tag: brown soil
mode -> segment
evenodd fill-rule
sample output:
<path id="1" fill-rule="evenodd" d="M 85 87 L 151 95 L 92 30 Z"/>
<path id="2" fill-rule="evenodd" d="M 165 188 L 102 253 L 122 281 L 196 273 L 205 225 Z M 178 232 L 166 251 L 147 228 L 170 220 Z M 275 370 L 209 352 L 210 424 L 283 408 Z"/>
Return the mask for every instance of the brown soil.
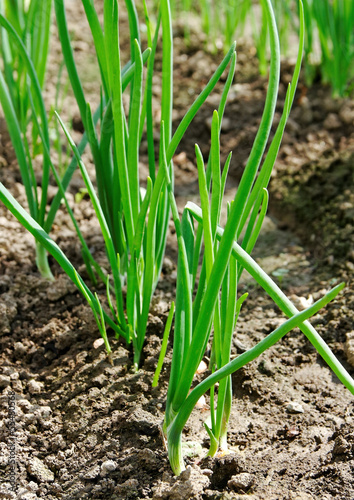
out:
<path id="1" fill-rule="evenodd" d="M 229 433 L 230 453 L 222 457 L 204 459 L 209 441 L 202 424 L 208 416 L 208 396 L 204 407 L 195 410 L 185 429 L 187 470 L 177 479 L 171 472 L 161 434 L 171 352 L 167 357 L 158 389 L 150 388 L 175 282 L 175 239 L 171 233 L 162 276 L 152 307 L 141 369 L 133 374 L 131 350 L 121 342 L 112 340 L 113 366 L 108 363 L 103 346 L 95 347 L 99 333 L 88 306 L 54 261 L 52 266 L 57 279 L 51 284 L 40 278 L 34 264 L 34 241 L 0 205 L 0 433 L 0 498 L 39 499 L 232 499 L 354 499 L 354 399 L 323 362 L 300 331 L 292 332 L 259 359 L 233 375 L 234 400 Z M 300 308 L 309 300 L 318 298 L 335 283 L 345 279 L 347 286 L 342 295 L 311 321 L 347 369 L 354 373 L 354 229 L 354 101 L 331 99 L 330 90 L 319 83 L 309 89 L 301 82 L 270 186 L 271 201 L 270 214 L 254 254 L 260 264 L 280 281 L 283 289 Z M 223 160 L 234 149 L 227 198 L 232 197 L 254 139 L 264 103 L 266 80 L 258 77 L 254 53 L 247 43 L 239 43 L 236 78 L 226 110 L 225 123 L 221 139 Z M 194 34 L 187 49 L 176 28 L 175 47 L 175 126 L 194 96 L 207 81 L 223 54 L 211 55 L 203 51 L 200 34 Z M 282 322 L 280 311 L 246 275 L 240 288 L 250 292 L 237 327 L 232 355 L 248 349 Z M 193 123 L 175 158 L 176 188 L 181 208 L 187 199 L 196 198 L 197 176 L 194 161 L 194 142 L 208 153 L 211 111 L 218 105 L 220 87 Z M 85 57 L 90 44 L 79 0 L 70 6 L 70 21 L 77 34 L 76 56 L 87 77 L 86 90 L 95 104 L 98 95 L 94 80 L 94 57 Z M 23 204 L 26 198 L 4 123 L 0 118 L 0 179 Z M 103 246 L 89 200 L 74 204 L 74 196 L 83 183 L 77 175 L 68 195 L 91 248 L 104 260 Z M 85 276 L 79 245 L 65 212 L 59 212 L 52 235 Z M 16 392 L 16 424 L 17 496 L 9 488 L 9 392 Z M 285 87 L 291 75 L 292 64 L 283 61 L 278 116 L 281 111 Z M 59 47 L 54 43 L 51 59 L 48 102 L 54 85 Z M 69 94 L 63 114 L 68 120 L 73 101 Z"/>

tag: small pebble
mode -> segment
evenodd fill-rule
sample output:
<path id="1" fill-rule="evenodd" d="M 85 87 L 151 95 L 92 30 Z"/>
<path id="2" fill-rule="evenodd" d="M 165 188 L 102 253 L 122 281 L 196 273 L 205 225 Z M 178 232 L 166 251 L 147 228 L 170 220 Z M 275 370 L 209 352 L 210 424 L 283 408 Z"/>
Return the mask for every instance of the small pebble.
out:
<path id="1" fill-rule="evenodd" d="M 99 338 L 95 340 L 93 344 L 94 349 L 96 349 L 100 347 L 104 344 L 104 340 L 103 338 Z"/>
<path id="2" fill-rule="evenodd" d="M 301 311 L 311 306 L 314 302 L 313 296 L 310 294 L 307 298 L 303 296 L 298 296 L 294 294 L 290 296 L 290 299 L 297 308 Z"/>
<path id="3" fill-rule="evenodd" d="M 343 123 L 347 125 L 352 125 L 354 122 L 354 109 L 352 109 L 347 105 L 346 105 L 342 107 L 339 113 L 339 116 Z"/>
<path id="4" fill-rule="evenodd" d="M 38 414 L 41 418 L 46 419 L 48 419 L 50 416 L 52 412 L 51 408 L 48 406 L 41 406 L 36 410 L 36 414 Z"/>
<path id="5" fill-rule="evenodd" d="M 16 371 L 11 367 L 3 367 L 2 370 L 2 374 L 8 376 L 9 376 Z"/>
<path id="6" fill-rule="evenodd" d="M 26 423 L 35 423 L 37 420 L 37 416 L 33 413 L 28 413 L 24 415 L 24 419 Z"/>
<path id="7" fill-rule="evenodd" d="M 17 404 L 22 410 L 23 411 L 30 411 L 32 409 L 32 405 L 28 400 L 24 399 L 20 399 L 17 403 Z"/>
<path id="8" fill-rule="evenodd" d="M 204 373 L 207 369 L 208 368 L 206 362 L 202 360 L 199 365 L 196 372 L 198 374 Z"/>
<path id="9" fill-rule="evenodd" d="M 28 483 L 28 487 L 31 491 L 36 492 L 38 489 L 38 484 L 33 481 L 31 481 Z"/>
<path id="10" fill-rule="evenodd" d="M 238 353 L 242 353 L 246 351 L 247 351 L 247 347 L 239 340 L 235 340 L 234 343 L 235 346 L 238 352 Z"/>
<path id="11" fill-rule="evenodd" d="M 247 473 L 241 473 L 231 477 L 231 478 L 227 483 L 229 487 L 237 490 L 238 489 L 247 490 L 253 483 L 253 478 L 251 474 Z"/>
<path id="12" fill-rule="evenodd" d="M 115 462 L 112 460 L 107 460 L 101 464 L 101 476 L 106 476 L 107 474 L 116 470 L 117 466 L 116 462 Z"/>
<path id="13" fill-rule="evenodd" d="M 353 272 L 351 271 L 354 271 L 354 264 L 352 262 L 348 261 L 346 263 L 346 267 L 349 271 Z"/>
<path id="14" fill-rule="evenodd" d="M 15 342 L 14 347 L 15 355 L 21 357 L 19 356 L 23 356 L 27 351 L 27 349 L 22 342 Z"/>
<path id="15" fill-rule="evenodd" d="M 54 480 L 54 475 L 52 471 L 38 458 L 36 457 L 32 457 L 29 464 L 27 466 L 28 473 L 35 477 L 38 481 L 43 482 L 53 482 Z"/>
<path id="16" fill-rule="evenodd" d="M 346 340 L 344 348 L 345 353 L 347 357 L 347 360 L 350 365 L 354 367 L 354 329 L 346 334 Z"/>
<path id="17" fill-rule="evenodd" d="M 16 380 L 12 382 L 12 387 L 13 391 L 17 392 L 18 393 L 22 393 L 23 389 L 22 382 L 20 380 Z"/>
<path id="18" fill-rule="evenodd" d="M 166 257 L 165 257 L 163 261 L 163 267 L 166 273 L 167 272 L 172 272 L 175 268 L 175 266 L 173 262 L 170 258 Z M 182 161 L 187 161 L 187 158 L 185 153 L 184 152 L 179 155 L 176 156 L 180 156 L 183 155 L 184 160 Z M 175 162 L 175 159 L 174 160 Z"/>
<path id="19" fill-rule="evenodd" d="M 339 119 L 337 114 L 331 113 L 329 113 L 323 124 L 326 129 L 331 130 L 337 129 L 341 127 L 341 123 Z"/>
<path id="20" fill-rule="evenodd" d="M 197 402 L 195 406 L 196 409 L 203 409 L 206 405 L 206 400 L 204 396 L 201 396 Z"/>
<path id="21" fill-rule="evenodd" d="M 295 402 L 291 402 L 287 405 L 286 410 L 290 413 L 304 413 L 304 410 L 301 404 Z"/>
<path id="22" fill-rule="evenodd" d="M 36 394 L 41 393 L 41 392 L 43 389 L 43 383 L 37 381 L 33 379 L 31 379 L 28 383 L 28 390 L 30 393 L 31 394 Z"/>
<path id="23" fill-rule="evenodd" d="M 0 375 L 0 388 L 4 388 L 10 386 L 11 381 L 9 376 L 4 375 Z"/>

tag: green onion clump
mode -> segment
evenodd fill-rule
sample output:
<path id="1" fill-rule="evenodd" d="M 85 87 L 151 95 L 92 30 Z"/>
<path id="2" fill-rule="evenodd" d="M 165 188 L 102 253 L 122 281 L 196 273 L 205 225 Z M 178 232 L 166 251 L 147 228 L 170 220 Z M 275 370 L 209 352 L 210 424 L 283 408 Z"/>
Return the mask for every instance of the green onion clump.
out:
<path id="1" fill-rule="evenodd" d="M 315 44 L 315 28 L 317 28 L 320 50 L 320 64 L 319 66 L 324 82 L 330 84 L 333 90 L 333 96 L 342 96 L 349 94 L 353 91 L 354 75 L 354 2 L 351 0 L 304 0 L 306 27 L 308 27 L 308 34 L 306 48 L 306 59 L 310 62 L 313 57 L 316 49 Z"/>
<path id="2" fill-rule="evenodd" d="M 267 0 L 266 9 L 270 31 L 271 58 L 268 89 L 263 115 L 251 153 L 234 199 L 227 208 L 229 216 L 224 230 L 219 225 L 222 202 L 230 156 L 227 160 L 222 175 L 220 168 L 220 131 L 223 107 L 213 113 L 210 154 L 206 169 L 204 160 L 198 145 L 196 149 L 201 207 L 189 202 L 184 209 L 181 221 L 178 213 L 166 160 L 164 166 L 178 242 L 178 257 L 177 284 L 172 362 L 167 398 L 164 426 L 170 463 L 174 472 L 178 475 L 184 468 L 182 449 L 182 434 L 183 428 L 197 401 L 206 391 L 210 390 L 211 425 L 205 424 L 210 440 L 209 455 L 214 456 L 219 449 L 225 451 L 227 447 L 227 430 L 232 401 L 231 374 L 257 357 L 296 326 L 302 331 L 348 389 L 354 394 L 354 381 L 335 357 L 326 344 L 307 320 L 336 296 L 344 287 L 343 283 L 337 286 L 305 311 L 299 312 L 282 291 L 252 258 L 250 254 L 257 240 L 267 208 L 268 196 L 267 187 L 294 97 L 302 59 L 304 36 L 304 20 L 302 6 L 300 2 L 300 15 L 301 23 L 299 52 L 292 81 L 288 88 L 282 116 L 261 168 L 260 164 L 267 144 L 277 99 L 280 67 L 279 41 L 271 1 Z M 237 286 L 244 268 L 273 300 L 288 318 L 282 325 L 251 349 L 230 361 L 232 337 L 242 304 L 247 298 L 247 293 L 238 297 Z M 206 350 L 212 332 L 213 333 L 210 366 L 212 374 L 191 390 L 193 379 Z M 198 284 L 196 277 L 202 239 L 204 243 L 203 259 Z M 231 64 L 229 78 L 225 85 L 224 95 L 228 92 L 229 82 L 233 75 L 235 64 Z"/>
<path id="3" fill-rule="evenodd" d="M 306 31 L 304 48 L 305 54 L 305 74 L 307 82 L 311 85 L 316 74 L 320 74 L 323 81 L 331 86 L 334 96 L 342 96 L 349 95 L 353 92 L 354 64 L 354 2 L 350 0 L 303 0 L 303 8 Z M 208 47 L 215 52 L 220 46 L 220 42 L 225 47 L 229 46 L 235 35 L 241 36 L 246 30 L 250 31 L 257 54 L 260 74 L 266 76 L 268 62 L 267 41 L 269 33 L 265 0 L 254 2 L 250 0 L 220 0 L 216 1 L 202 0 L 195 2 L 184 0 L 183 2 L 173 1 L 172 6 L 175 17 L 183 20 L 186 43 L 190 41 L 189 17 L 192 11 L 199 20 L 201 28 L 205 34 Z M 277 23 L 283 54 L 287 54 L 292 45 L 292 37 L 296 34 L 301 23 L 299 6 L 297 0 L 273 0 L 272 2 Z"/>
<path id="4" fill-rule="evenodd" d="M 17 158 L 31 216 L 41 225 L 45 224 L 50 169 L 48 160 L 44 158 L 41 176 L 41 182 L 40 189 L 37 183 L 33 162 L 34 158 L 43 152 L 40 135 L 37 129 L 33 124 L 34 116 L 38 117 L 45 147 L 49 148 L 49 126 L 42 93 L 44 87 L 50 38 L 50 29 L 52 17 L 52 0 L 31 0 L 31 2 L 3 0 L 0 4 L 0 57 L 3 65 L 0 71 L 0 101 Z M 38 268 L 42 275 L 49 279 L 53 279 L 47 258 L 47 251 L 40 245 L 36 246 L 36 259 Z"/>
<path id="5" fill-rule="evenodd" d="M 234 44 L 204 89 L 184 116 L 174 134 L 172 133 L 173 85 L 173 38 L 169 0 L 162 0 L 154 29 L 145 4 L 145 15 L 148 47 L 143 51 L 137 12 L 133 0 L 126 0 L 130 31 L 130 60 L 124 67 L 121 63 L 119 40 L 119 8 L 117 0 L 104 0 L 103 25 L 91 0 L 82 0 L 96 52 L 101 80 L 101 95 L 100 104 L 93 114 L 85 95 L 75 60 L 67 24 L 64 0 L 57 0 L 54 5 L 62 51 L 70 82 L 77 102 L 85 132 L 81 143 L 77 148 L 62 118 L 57 117 L 75 157 L 60 177 L 51 160 L 49 144 L 42 126 L 43 118 L 33 111 L 32 123 L 42 141 L 44 158 L 58 185 L 58 191 L 44 220 L 37 220 L 31 210 L 29 216 L 13 199 L 4 186 L 0 186 L 0 197 L 13 213 L 48 251 L 56 258 L 63 269 L 79 288 L 90 304 L 109 353 L 111 352 L 105 328 L 106 323 L 119 335 L 134 346 L 134 367 L 138 367 L 145 338 L 150 303 L 160 275 L 165 249 L 170 211 L 170 204 L 162 162 L 165 153 L 170 177 L 174 179 L 172 158 L 191 121 L 215 86 L 234 54 Z M 100 226 L 110 267 L 108 275 L 102 270 L 89 250 L 65 196 L 66 189 L 78 164 Z M 109 314 L 102 309 L 98 296 L 92 294 L 72 265 L 48 235 L 56 213 L 63 198 L 82 245 L 83 257 L 89 274 L 94 284 L 98 276 L 106 285 Z M 154 136 L 159 133 L 159 125 L 153 122 L 152 93 L 157 48 L 162 30 L 162 73 L 161 118 L 164 124 L 164 135 L 160 134 L 159 155 L 155 151 Z M 148 146 L 149 175 L 147 179 L 141 179 L 139 168 L 140 143 L 145 132 Z M 95 165 L 97 189 L 93 185 L 81 156 L 87 142 Z M 129 104 L 126 110 L 123 104 L 123 93 L 128 95 Z M 17 141 L 22 145 L 20 134 Z"/>

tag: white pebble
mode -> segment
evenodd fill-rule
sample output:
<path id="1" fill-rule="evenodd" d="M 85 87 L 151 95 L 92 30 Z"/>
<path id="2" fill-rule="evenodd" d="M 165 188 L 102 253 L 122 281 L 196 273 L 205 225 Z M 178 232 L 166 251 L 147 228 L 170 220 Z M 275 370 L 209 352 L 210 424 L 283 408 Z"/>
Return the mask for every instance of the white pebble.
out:
<path id="1" fill-rule="evenodd" d="M 104 340 L 103 338 L 99 338 L 95 340 L 93 344 L 94 349 L 96 349 L 103 345 L 104 344 Z"/>
<path id="2" fill-rule="evenodd" d="M 301 404 L 295 402 L 291 402 L 287 405 L 286 410 L 290 413 L 304 413 L 304 410 Z"/>
<path id="3" fill-rule="evenodd" d="M 106 476 L 108 473 L 113 471 L 116 470 L 117 466 L 116 462 L 115 462 L 112 460 L 107 460 L 101 464 L 101 476 Z"/>
<path id="4" fill-rule="evenodd" d="M 33 379 L 31 379 L 28 383 L 28 389 L 31 395 L 32 394 L 36 394 L 40 393 L 43 389 L 43 383 L 37 381 Z"/>
<path id="5" fill-rule="evenodd" d="M 207 369 L 208 368 L 206 363 L 202 360 L 199 365 L 196 372 L 198 374 L 204 373 Z"/>
<path id="6" fill-rule="evenodd" d="M 204 395 L 200 397 L 195 406 L 195 408 L 199 409 L 203 409 L 206 405 L 206 400 L 204 396 Z"/>

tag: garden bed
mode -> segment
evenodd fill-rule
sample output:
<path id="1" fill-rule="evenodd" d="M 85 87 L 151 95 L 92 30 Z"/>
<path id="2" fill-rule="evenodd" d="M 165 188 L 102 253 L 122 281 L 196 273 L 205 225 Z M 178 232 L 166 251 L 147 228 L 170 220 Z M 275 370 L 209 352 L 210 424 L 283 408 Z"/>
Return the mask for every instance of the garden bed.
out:
<path id="1" fill-rule="evenodd" d="M 176 240 L 171 230 L 161 278 L 153 301 L 141 368 L 136 374 L 132 369 L 132 352 L 123 342 L 111 340 L 113 365 L 108 362 L 91 310 L 54 261 L 50 261 L 57 281 L 51 283 L 40 278 L 34 263 L 34 241 L 4 207 L 0 205 L 0 403 L 1 419 L 0 498 L 97 499 L 275 499 L 354 499 L 354 399 L 324 363 L 302 333 L 296 329 L 258 359 L 233 375 L 233 406 L 229 432 L 230 454 L 205 459 L 209 439 L 202 425 L 208 415 L 208 399 L 195 410 L 185 429 L 187 470 L 176 479 L 171 471 L 161 432 L 171 356 L 168 351 L 158 388 L 151 387 L 170 303 L 175 297 L 176 263 Z M 344 279 L 348 285 L 338 299 L 312 319 L 313 324 L 351 374 L 354 370 L 354 226 L 354 101 L 331 98 L 331 90 L 318 83 L 308 89 L 301 80 L 270 186 L 270 214 L 253 254 L 262 267 L 275 278 L 300 309 Z M 263 107 L 267 81 L 257 75 L 257 63 L 251 47 L 246 41 L 238 44 L 238 60 L 235 82 L 227 105 L 221 139 L 223 161 L 230 150 L 234 150 L 226 196 L 231 199 L 252 145 Z M 223 54 L 211 55 L 203 50 L 202 36 L 194 32 L 188 49 L 176 28 L 175 47 L 175 123 L 207 80 Z M 280 324 L 283 314 L 246 275 L 239 290 L 251 294 L 242 309 L 233 344 L 233 356 L 245 351 Z M 198 194 L 194 142 L 208 152 L 212 111 L 219 103 L 214 95 L 197 115 L 175 157 L 176 191 L 180 208 Z M 104 263 L 104 248 L 89 199 L 74 204 L 74 196 L 83 185 L 78 175 L 69 189 L 69 197 L 91 250 Z M 87 72 L 87 89 L 97 105 L 100 91 L 90 82 L 95 70 L 86 54 L 89 46 L 79 0 L 70 5 L 70 22 L 76 33 L 76 56 Z M 26 199 L 3 120 L 0 116 L 0 179 L 21 202 Z M 58 212 L 52 235 L 86 278 L 79 245 L 65 210 Z M 8 390 L 16 392 L 16 448 L 18 496 L 10 492 L 8 474 Z M 292 70 L 291 62 L 283 61 L 279 114 Z M 49 75 L 54 89 L 57 55 L 60 50 L 54 37 Z M 72 119 L 70 94 L 63 113 L 66 120 Z"/>

